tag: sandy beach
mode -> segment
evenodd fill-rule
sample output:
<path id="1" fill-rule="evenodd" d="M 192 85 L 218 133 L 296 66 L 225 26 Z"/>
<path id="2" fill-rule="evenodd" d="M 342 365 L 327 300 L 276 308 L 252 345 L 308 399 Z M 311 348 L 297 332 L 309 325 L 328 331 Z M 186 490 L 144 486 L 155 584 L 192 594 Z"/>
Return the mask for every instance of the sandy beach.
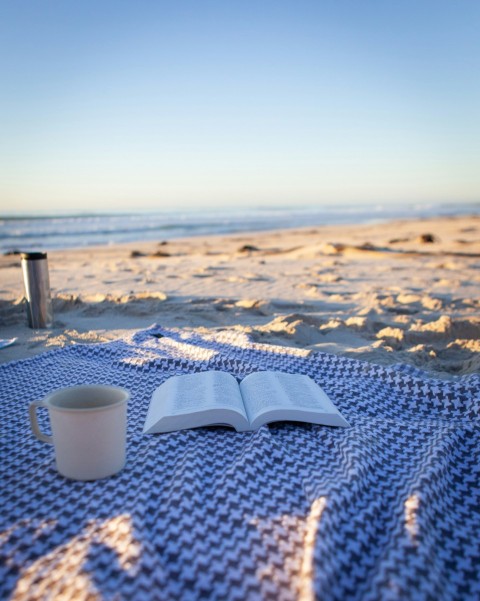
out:
<path id="1" fill-rule="evenodd" d="M 321 351 L 354 357 L 381 364 L 409 363 L 444 378 L 480 371 L 480 216 L 474 216 L 404 221 L 355 226 L 330 226 L 234 235 L 138 243 L 48 252 L 55 321 L 53 329 L 33 331 L 27 327 L 23 299 L 24 290 L 19 255 L 0 257 L 0 338 L 19 338 L 15 344 L 0 351 L 0 362 L 18 360 L 67 345 L 106 342 L 155 324 L 204 332 L 235 329 L 262 343 L 295 346 L 309 352 Z"/>

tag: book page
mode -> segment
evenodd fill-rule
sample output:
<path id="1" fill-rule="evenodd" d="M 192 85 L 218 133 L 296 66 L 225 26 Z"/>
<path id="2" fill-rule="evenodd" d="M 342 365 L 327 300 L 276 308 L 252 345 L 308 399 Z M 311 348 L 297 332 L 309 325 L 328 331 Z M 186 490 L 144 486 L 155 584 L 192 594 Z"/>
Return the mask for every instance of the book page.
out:
<path id="1" fill-rule="evenodd" d="M 240 386 L 248 418 L 252 427 L 258 427 L 259 421 L 265 424 L 269 421 L 286 420 L 311 421 L 317 423 L 328 423 L 328 425 L 348 425 L 334 405 L 322 389 L 309 377 L 304 375 L 271 372 L 257 372 L 248 376 L 241 382 Z M 317 416 L 333 415 L 336 419 L 328 420 Z"/>
<path id="2" fill-rule="evenodd" d="M 177 377 L 168 381 L 175 385 L 175 393 L 169 396 L 168 402 L 171 415 L 200 411 L 205 409 L 226 408 L 237 410 L 246 416 L 243 402 L 238 383 L 234 377 L 228 373 L 217 371 L 209 371 Z"/>
<path id="3" fill-rule="evenodd" d="M 163 432 L 179 429 L 219 423 L 225 423 L 233 426 L 237 429 L 248 429 L 246 413 L 238 384 L 235 378 L 226 372 L 211 371 L 171 377 L 154 391 L 150 404 L 144 427 L 144 433 Z"/>

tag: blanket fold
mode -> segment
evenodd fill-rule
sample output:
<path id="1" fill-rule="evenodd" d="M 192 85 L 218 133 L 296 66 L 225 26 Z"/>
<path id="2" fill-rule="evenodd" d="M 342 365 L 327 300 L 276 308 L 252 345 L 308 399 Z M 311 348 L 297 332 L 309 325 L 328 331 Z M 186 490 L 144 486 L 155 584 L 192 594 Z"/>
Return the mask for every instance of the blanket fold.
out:
<path id="1" fill-rule="evenodd" d="M 154 326 L 127 339 L 99 345 L 81 345 L 0 366 L 1 437 L 0 598 L 41 599 L 58 593 L 70 598 L 170 599 L 369 599 L 479 599 L 480 525 L 480 376 L 472 375 L 445 381 L 406 367 L 385 367 L 338 356 L 254 343 L 236 332 L 202 335 Z M 241 378 L 256 370 L 278 370 L 309 375 L 324 389 L 352 426 L 347 429 L 288 423 L 265 426 L 256 432 L 238 433 L 222 426 L 158 435 L 141 435 L 152 391 L 170 376 L 218 368 Z M 113 478 L 92 482 L 72 482 L 61 477 L 55 470 L 52 448 L 37 441 L 29 431 L 27 404 L 56 388 L 87 383 L 119 385 L 130 390 L 127 466 Z M 48 416 L 39 414 L 42 427 L 48 428 Z"/>

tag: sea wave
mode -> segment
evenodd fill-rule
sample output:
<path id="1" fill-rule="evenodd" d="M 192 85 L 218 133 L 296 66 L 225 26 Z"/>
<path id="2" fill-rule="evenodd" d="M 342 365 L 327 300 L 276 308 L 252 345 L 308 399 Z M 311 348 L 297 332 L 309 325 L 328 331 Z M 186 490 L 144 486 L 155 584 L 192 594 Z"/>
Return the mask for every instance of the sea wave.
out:
<path id="1" fill-rule="evenodd" d="M 182 211 L 166 213 L 139 213 L 48 215 L 0 215 L 0 252 L 42 250 L 160 239 L 164 240 L 189 236 L 217 234 L 333 224 L 363 223 L 386 220 L 461 214 L 479 214 L 480 204 L 452 204 L 446 205 L 403 205 L 399 206 L 381 205 L 364 206 L 354 205 L 342 207 L 330 206 L 285 208 L 281 207 L 233 209 L 229 210 Z"/>

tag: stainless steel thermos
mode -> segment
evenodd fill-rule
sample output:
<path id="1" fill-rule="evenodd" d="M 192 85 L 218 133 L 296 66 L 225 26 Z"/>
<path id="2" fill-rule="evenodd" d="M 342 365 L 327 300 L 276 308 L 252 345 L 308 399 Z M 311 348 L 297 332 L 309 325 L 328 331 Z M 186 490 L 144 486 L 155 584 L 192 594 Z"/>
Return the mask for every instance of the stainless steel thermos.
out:
<path id="1" fill-rule="evenodd" d="M 34 329 L 47 328 L 51 327 L 53 323 L 53 313 L 48 270 L 47 254 L 43 252 L 30 252 L 21 254 L 21 261 L 24 280 L 28 323 L 29 327 Z"/>

